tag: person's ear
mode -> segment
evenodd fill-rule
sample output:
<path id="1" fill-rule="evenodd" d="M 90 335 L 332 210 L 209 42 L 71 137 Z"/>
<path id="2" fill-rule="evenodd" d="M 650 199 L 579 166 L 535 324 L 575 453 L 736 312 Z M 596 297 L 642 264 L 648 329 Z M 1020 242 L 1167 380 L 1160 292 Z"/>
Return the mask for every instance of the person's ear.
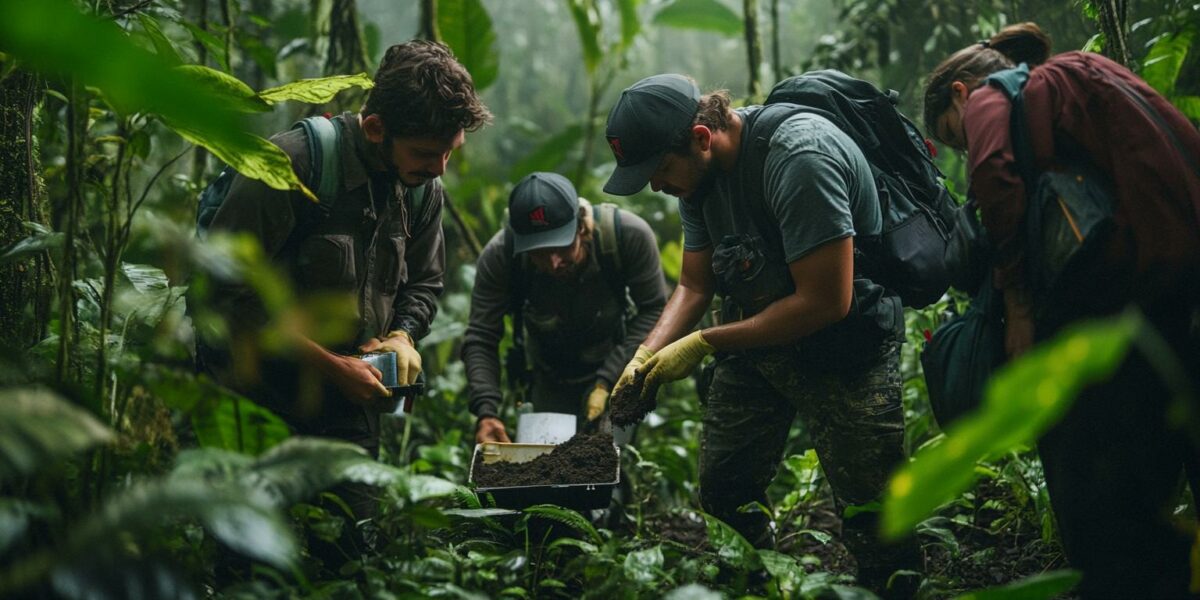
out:
<path id="1" fill-rule="evenodd" d="M 961 81 L 954 81 L 951 85 L 951 94 L 952 100 L 956 101 L 956 103 L 960 105 L 966 102 L 970 92 L 966 84 Z"/>
<path id="2" fill-rule="evenodd" d="M 379 144 L 383 142 L 385 135 L 385 131 L 381 117 L 377 114 L 371 114 L 362 118 L 362 126 L 365 137 L 370 143 Z"/>
<path id="3" fill-rule="evenodd" d="M 700 150 L 706 152 L 710 150 L 712 141 L 712 130 L 704 125 L 694 125 L 692 128 L 692 132 L 693 138 L 699 149 Z"/>

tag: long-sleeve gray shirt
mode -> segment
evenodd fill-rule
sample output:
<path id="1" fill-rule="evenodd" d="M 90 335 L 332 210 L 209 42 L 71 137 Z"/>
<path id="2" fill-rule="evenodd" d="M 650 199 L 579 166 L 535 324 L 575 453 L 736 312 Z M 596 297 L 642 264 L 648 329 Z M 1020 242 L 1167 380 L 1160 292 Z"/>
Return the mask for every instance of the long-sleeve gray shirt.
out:
<path id="1" fill-rule="evenodd" d="M 575 380 L 589 376 L 611 387 L 640 344 L 649 333 L 664 308 L 668 292 L 653 231 L 645 221 L 633 213 L 621 210 L 619 244 L 621 275 L 636 309 L 632 315 L 623 314 L 624 299 L 615 297 L 599 265 L 598 231 L 588 249 L 587 262 L 573 278 L 563 280 L 532 271 L 532 266 L 525 263 L 526 296 L 524 306 L 526 336 L 534 368 L 560 380 Z M 500 373 L 499 345 L 504 333 L 504 316 L 510 312 L 514 282 L 513 257 L 506 252 L 502 230 L 487 243 L 477 263 L 470 317 L 461 352 L 467 373 L 471 411 L 477 416 L 495 416 L 502 397 Z M 616 336 L 624 320 L 624 336 Z"/>

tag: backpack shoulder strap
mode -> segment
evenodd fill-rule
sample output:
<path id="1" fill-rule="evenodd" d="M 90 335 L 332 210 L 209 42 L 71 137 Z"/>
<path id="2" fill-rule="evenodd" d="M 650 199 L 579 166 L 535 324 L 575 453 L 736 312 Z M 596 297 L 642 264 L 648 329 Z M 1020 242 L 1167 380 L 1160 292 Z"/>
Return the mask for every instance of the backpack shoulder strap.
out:
<path id="1" fill-rule="evenodd" d="M 600 251 L 598 257 L 601 271 L 609 287 L 618 299 L 623 299 L 626 294 L 626 284 L 623 271 L 623 265 L 620 254 L 622 227 L 619 207 L 611 203 L 603 203 L 595 205 L 596 241 Z"/>
<path id="2" fill-rule="evenodd" d="M 441 180 L 439 179 L 428 181 L 419 186 L 412 188 L 407 188 L 410 200 L 409 205 L 410 216 L 409 217 L 410 229 L 415 229 L 415 225 L 419 222 L 424 212 L 428 195 L 428 190 L 432 182 Z M 509 232 L 505 235 L 511 235 Z"/>
<path id="3" fill-rule="evenodd" d="M 1031 189 L 1036 179 L 1036 171 L 1027 122 L 1024 115 L 1023 98 L 1023 90 L 1029 78 L 1029 68 L 1023 63 L 1016 67 L 996 72 L 987 77 L 984 83 L 1000 90 L 1011 102 L 1010 123 L 1010 140 L 1018 170 L 1027 187 Z"/>
<path id="4" fill-rule="evenodd" d="M 340 127 L 324 116 L 315 116 L 306 118 L 296 123 L 293 128 L 302 128 L 306 135 L 312 165 L 310 178 L 306 183 L 318 197 L 323 212 L 327 214 L 334 204 L 340 190 L 341 179 L 340 156 L 339 150 L 341 135 Z"/>

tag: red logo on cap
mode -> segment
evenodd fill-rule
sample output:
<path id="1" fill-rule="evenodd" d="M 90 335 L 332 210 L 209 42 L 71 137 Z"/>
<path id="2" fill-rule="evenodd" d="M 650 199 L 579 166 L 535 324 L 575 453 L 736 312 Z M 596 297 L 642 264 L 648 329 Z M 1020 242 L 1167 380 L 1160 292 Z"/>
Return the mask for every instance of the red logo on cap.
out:
<path id="1" fill-rule="evenodd" d="M 607 139 L 610 146 L 617 160 L 619 161 L 624 159 L 623 151 L 621 147 L 620 139 L 616 137 L 608 137 Z"/>
<path id="2" fill-rule="evenodd" d="M 538 207 L 529 212 L 528 217 L 531 224 L 537 226 L 548 226 L 550 223 L 546 220 L 544 207 Z"/>

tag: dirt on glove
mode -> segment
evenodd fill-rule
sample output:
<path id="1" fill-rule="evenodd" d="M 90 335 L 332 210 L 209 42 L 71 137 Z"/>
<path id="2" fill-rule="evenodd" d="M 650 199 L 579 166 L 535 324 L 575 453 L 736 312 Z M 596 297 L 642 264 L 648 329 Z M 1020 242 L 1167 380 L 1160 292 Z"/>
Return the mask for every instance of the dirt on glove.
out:
<path id="1" fill-rule="evenodd" d="M 618 458 L 611 433 L 578 433 L 567 441 L 555 447 L 551 452 L 524 463 L 498 462 L 490 464 L 483 464 L 482 454 L 477 455 L 473 471 L 473 482 L 482 488 L 540 485 L 611 483 L 616 475 Z"/>
<path id="2" fill-rule="evenodd" d="M 656 407 L 656 401 L 657 389 L 648 390 L 643 399 L 643 391 L 646 375 L 645 373 L 635 372 L 633 381 L 628 385 L 618 390 L 611 398 L 611 420 L 614 425 L 622 427 L 641 422 L 646 415 Z"/>

